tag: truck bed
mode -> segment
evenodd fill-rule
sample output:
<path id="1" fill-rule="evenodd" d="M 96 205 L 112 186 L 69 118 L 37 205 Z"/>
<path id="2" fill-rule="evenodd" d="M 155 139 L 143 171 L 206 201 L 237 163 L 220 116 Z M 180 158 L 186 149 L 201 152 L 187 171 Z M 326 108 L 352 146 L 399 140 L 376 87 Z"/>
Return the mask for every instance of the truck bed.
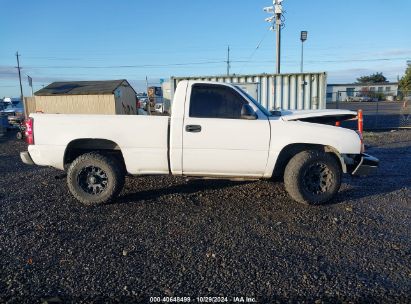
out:
<path id="1" fill-rule="evenodd" d="M 168 126 L 169 118 L 159 116 L 81 115 L 51 114 L 33 114 L 29 117 L 34 118 L 34 134 L 35 145 L 29 146 L 29 152 L 36 164 L 51 166 L 62 169 L 64 168 L 64 153 L 68 145 L 76 140 L 89 139 L 102 139 L 114 142 L 122 151 L 128 173 L 133 174 L 163 174 L 169 172 L 168 161 Z"/>

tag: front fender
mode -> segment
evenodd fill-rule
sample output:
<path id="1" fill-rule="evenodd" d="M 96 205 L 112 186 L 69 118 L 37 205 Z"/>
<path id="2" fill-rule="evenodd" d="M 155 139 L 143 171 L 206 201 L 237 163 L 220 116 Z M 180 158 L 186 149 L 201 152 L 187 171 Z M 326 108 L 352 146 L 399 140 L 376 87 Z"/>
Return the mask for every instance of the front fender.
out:
<path id="1" fill-rule="evenodd" d="M 361 139 L 355 131 L 343 128 L 320 124 L 296 121 L 284 122 L 278 121 L 271 124 L 272 130 L 272 141 L 271 150 L 279 152 L 284 147 L 288 145 L 297 143 L 308 144 L 314 144 L 333 147 L 335 149 L 341 154 L 361 154 Z"/>
<path id="2" fill-rule="evenodd" d="M 271 141 L 270 145 L 269 158 L 265 175 L 266 178 L 270 178 L 274 170 L 278 158 L 281 152 L 285 147 L 296 144 L 317 145 L 328 147 L 342 160 L 342 155 L 347 154 L 361 154 L 361 142 L 360 138 L 356 132 L 348 129 L 326 125 L 297 121 L 293 121 L 271 120 Z"/>

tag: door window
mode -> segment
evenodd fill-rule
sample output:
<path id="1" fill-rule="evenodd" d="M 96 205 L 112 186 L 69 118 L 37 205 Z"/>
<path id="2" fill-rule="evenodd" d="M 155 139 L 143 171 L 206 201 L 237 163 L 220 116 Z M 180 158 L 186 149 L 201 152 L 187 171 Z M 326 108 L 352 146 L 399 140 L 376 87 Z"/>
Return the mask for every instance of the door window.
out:
<path id="1" fill-rule="evenodd" d="M 241 119 L 241 112 L 243 105 L 248 103 L 243 97 L 230 87 L 218 85 L 209 85 L 197 84 L 192 87 L 189 116 L 199 118 L 211 118 L 234 119 Z"/>

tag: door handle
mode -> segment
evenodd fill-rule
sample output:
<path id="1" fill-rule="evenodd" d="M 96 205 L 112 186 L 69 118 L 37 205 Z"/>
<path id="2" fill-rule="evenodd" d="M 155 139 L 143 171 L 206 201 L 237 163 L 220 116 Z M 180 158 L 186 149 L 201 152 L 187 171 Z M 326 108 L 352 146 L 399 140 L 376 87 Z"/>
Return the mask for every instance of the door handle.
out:
<path id="1" fill-rule="evenodd" d="M 200 133 L 202 129 L 200 125 L 187 125 L 185 129 L 186 129 L 186 132 L 196 133 Z"/>

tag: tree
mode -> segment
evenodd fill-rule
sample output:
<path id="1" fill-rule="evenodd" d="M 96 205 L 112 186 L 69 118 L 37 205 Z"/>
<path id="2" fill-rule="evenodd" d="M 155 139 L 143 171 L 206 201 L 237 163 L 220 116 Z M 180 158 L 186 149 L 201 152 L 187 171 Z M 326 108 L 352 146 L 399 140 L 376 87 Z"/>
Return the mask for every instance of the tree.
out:
<path id="1" fill-rule="evenodd" d="M 403 97 L 407 97 L 411 92 L 411 66 L 410 64 L 406 70 L 405 74 L 401 79 L 399 82 L 399 88 L 401 92 Z"/>
<path id="2" fill-rule="evenodd" d="M 384 73 L 378 73 L 378 72 L 368 76 L 364 76 L 357 78 L 357 83 L 364 84 L 369 84 L 382 83 L 386 83 L 388 82 L 387 78 L 382 74 Z"/>

